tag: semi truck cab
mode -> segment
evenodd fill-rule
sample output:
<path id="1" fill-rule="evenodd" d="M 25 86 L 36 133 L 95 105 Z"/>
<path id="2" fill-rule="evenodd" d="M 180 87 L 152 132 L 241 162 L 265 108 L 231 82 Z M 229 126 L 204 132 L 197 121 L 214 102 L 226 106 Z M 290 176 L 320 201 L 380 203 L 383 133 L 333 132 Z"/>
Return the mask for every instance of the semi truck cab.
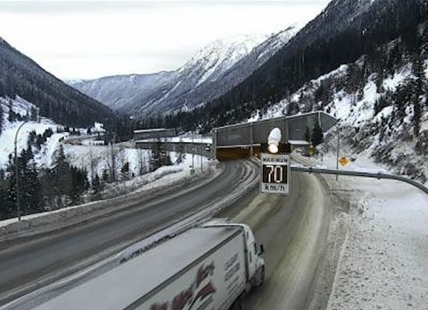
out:
<path id="1" fill-rule="evenodd" d="M 247 286 L 247 292 L 253 287 L 259 286 L 263 284 L 265 279 L 265 261 L 261 256 L 264 252 L 264 248 L 262 244 L 258 247 L 253 233 L 251 229 L 248 225 L 240 223 L 216 223 L 212 224 L 208 223 L 203 227 L 238 227 L 242 229 L 244 234 L 245 243 L 246 260 Z"/>

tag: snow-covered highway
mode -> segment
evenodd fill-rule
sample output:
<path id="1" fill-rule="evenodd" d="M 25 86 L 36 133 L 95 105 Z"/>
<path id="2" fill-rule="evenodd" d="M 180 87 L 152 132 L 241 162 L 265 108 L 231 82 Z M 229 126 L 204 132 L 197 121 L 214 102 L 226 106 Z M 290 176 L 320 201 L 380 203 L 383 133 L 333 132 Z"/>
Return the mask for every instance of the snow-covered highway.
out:
<path id="1" fill-rule="evenodd" d="M 416 270 L 425 270 L 424 265 L 417 265 L 424 260 L 423 256 L 411 258 L 412 251 L 407 254 L 389 253 L 389 248 L 406 247 L 411 244 L 402 244 L 399 237 L 408 238 L 408 225 L 403 225 L 402 216 L 377 211 L 376 216 L 370 213 L 372 204 L 376 205 L 376 200 L 364 199 L 364 208 L 355 209 L 355 198 L 362 193 L 381 190 L 391 195 L 391 190 L 399 192 L 400 187 L 391 186 L 391 181 L 374 181 L 381 186 L 372 188 L 373 181 L 340 177 L 338 182 L 333 178 L 292 171 L 290 196 L 260 194 L 255 182 L 245 195 L 215 216 L 249 224 L 255 233 L 258 242 L 265 245 L 266 280 L 263 286 L 251 292 L 246 299 L 246 310 L 298 310 L 333 309 L 345 305 L 358 305 L 373 309 L 378 305 L 394 308 L 393 305 L 421 305 L 425 297 L 423 289 L 426 278 L 422 274 L 411 278 L 405 276 L 408 271 L 407 264 Z M 14 272 L 21 273 L 25 277 L 32 277 L 24 269 L 33 264 L 39 264 L 43 258 L 62 255 L 62 261 L 56 261 L 52 270 L 59 270 L 76 258 L 90 256 L 115 243 L 123 245 L 123 240 L 129 242 L 136 234 L 147 235 L 154 226 L 163 227 L 170 225 L 180 212 L 185 216 L 195 210 L 198 203 L 222 199 L 234 187 L 241 186 L 247 175 L 240 163 L 228 162 L 223 174 L 215 181 L 207 184 L 212 190 L 203 189 L 195 192 L 189 192 L 158 204 L 154 202 L 144 210 L 137 211 L 108 222 L 102 221 L 88 227 L 73 230 L 69 236 L 63 234 L 53 238 L 68 248 L 58 255 L 60 245 L 49 244 L 52 237 L 27 246 L 25 256 L 32 264 L 27 264 L 22 258 L 4 263 L 5 251 L 0 254 L 1 275 L 10 275 Z M 384 295 L 400 285 L 409 282 L 423 282 L 417 288 L 422 290 L 419 295 L 415 292 L 392 296 L 385 300 Z M 386 244 L 373 242 L 373 222 L 377 217 L 382 220 L 375 226 L 380 228 L 385 225 L 388 235 L 394 233 L 395 240 L 391 243 L 384 231 L 375 231 Z M 377 287 L 368 300 L 366 287 L 375 287 L 382 277 L 396 277 L 387 286 Z M 365 278 L 348 278 L 349 271 L 355 269 L 360 273 L 367 269 Z M 86 252 L 78 253 L 79 246 L 84 248 L 89 244 L 98 244 L 99 240 L 103 241 Z M 388 249 L 379 254 L 376 248 L 377 243 Z M 314 166 L 315 162 L 306 158 L 299 158 L 305 163 Z M 410 263 L 396 265 L 403 255 L 405 261 L 409 259 Z M 361 239 L 361 232 L 354 227 L 362 230 L 370 237 Z M 412 235 L 423 237 L 425 233 L 412 231 Z M 380 261 L 384 269 L 373 272 Z M 426 219 L 423 215 L 417 220 L 422 224 Z M 47 265 L 39 272 L 46 272 L 51 266 Z M 397 233 L 392 231 L 392 227 L 398 227 Z M 79 237 L 77 232 L 88 233 Z M 32 309 L 16 307 L 8 309 Z M 16 262 L 20 263 L 19 267 L 13 267 Z M 407 214 L 409 222 L 413 215 Z M 16 251 L 9 254 L 19 253 L 19 246 Z M 418 212 L 427 214 L 417 207 Z M 426 197 L 421 197 L 422 205 Z M 388 201 L 388 206 L 395 206 Z M 42 249 L 40 245 L 49 246 Z"/>
<path id="2" fill-rule="evenodd" d="M 4 248 L 0 251 L 0 281 L 1 303 L 8 301 L 82 268 L 87 264 L 92 263 L 116 252 L 130 244 L 195 212 L 203 208 L 209 203 L 216 201 L 230 193 L 249 178 L 248 170 L 255 165 L 241 162 L 226 162 L 223 173 L 212 181 L 189 191 L 161 198 L 142 205 L 137 202 L 134 207 L 113 217 L 104 218 L 87 225 L 81 225 L 65 231 L 40 238 L 35 238 Z M 253 178 L 257 178 L 257 172 Z M 88 262 L 88 258 L 94 258 Z"/>
<path id="3" fill-rule="evenodd" d="M 259 194 L 257 188 L 248 196 L 247 200 L 228 211 L 223 212 L 222 216 L 227 216 L 238 222 L 244 222 L 250 225 L 255 232 L 258 242 L 264 244 L 266 265 L 266 281 L 264 285 L 249 295 L 246 301 L 247 310 L 261 310 L 265 309 L 274 310 L 299 310 L 304 309 L 308 306 L 317 277 L 317 269 L 325 253 L 330 217 L 330 195 L 325 183 L 319 178 L 309 174 L 292 172 L 290 196 Z"/>
<path id="4" fill-rule="evenodd" d="M 290 196 L 260 194 L 256 181 L 249 192 L 230 207 L 216 215 L 249 224 L 255 232 L 259 242 L 265 245 L 265 255 L 267 270 L 267 279 L 265 285 L 248 296 L 247 303 L 248 309 L 284 309 L 284 304 L 289 309 L 302 309 L 308 304 L 311 291 L 317 278 L 317 268 L 323 256 L 330 219 L 330 197 L 328 189 L 323 179 L 308 174 L 293 172 Z M 1 278 L 0 289 L 4 301 L 31 291 L 56 279 L 62 278 L 94 262 L 94 257 L 99 260 L 142 237 L 161 227 L 165 227 L 210 202 L 217 200 L 243 184 L 248 175 L 245 171 L 249 164 L 226 162 L 224 172 L 216 180 L 197 189 L 169 199 L 156 200 L 149 205 L 119 215 L 113 218 L 107 218 L 87 226 L 76 227 L 60 234 L 24 243 L 0 252 L 0 272 Z M 32 309 L 28 307 L 31 303 L 18 304 L 6 309 Z M 258 180 L 257 168 L 255 170 L 256 180 Z"/>

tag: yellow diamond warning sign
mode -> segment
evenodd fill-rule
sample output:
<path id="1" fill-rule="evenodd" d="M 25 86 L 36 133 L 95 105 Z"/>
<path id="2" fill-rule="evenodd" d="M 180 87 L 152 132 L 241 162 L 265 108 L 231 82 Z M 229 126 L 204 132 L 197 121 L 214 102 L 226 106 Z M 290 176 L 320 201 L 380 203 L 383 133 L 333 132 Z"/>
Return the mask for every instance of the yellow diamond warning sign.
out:
<path id="1" fill-rule="evenodd" d="M 339 162 L 341 166 L 345 166 L 348 165 L 350 160 L 346 157 L 341 157 L 339 160 Z"/>

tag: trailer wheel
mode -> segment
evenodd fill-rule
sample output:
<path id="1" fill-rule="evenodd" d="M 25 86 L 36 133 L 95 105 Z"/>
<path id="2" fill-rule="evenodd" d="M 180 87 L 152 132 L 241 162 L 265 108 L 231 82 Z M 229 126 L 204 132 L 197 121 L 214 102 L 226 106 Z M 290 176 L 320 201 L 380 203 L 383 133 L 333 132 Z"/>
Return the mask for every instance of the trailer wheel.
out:
<path id="1" fill-rule="evenodd" d="M 234 302 L 230 308 L 230 310 L 245 310 L 244 298 L 241 294 Z"/>
<path id="2" fill-rule="evenodd" d="M 265 278 L 265 269 L 263 265 L 262 267 L 258 269 L 257 276 L 257 281 L 256 285 L 258 286 L 262 286 L 260 285 L 264 284 Z"/>

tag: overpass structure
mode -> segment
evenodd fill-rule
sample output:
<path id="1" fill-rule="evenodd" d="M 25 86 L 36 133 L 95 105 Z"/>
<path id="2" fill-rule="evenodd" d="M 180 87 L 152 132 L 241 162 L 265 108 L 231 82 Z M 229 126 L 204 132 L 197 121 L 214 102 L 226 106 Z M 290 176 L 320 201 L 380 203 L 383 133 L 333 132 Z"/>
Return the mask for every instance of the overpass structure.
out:
<path id="1" fill-rule="evenodd" d="M 286 116 L 262 120 L 254 122 L 238 124 L 215 128 L 212 131 L 212 145 L 208 143 L 199 141 L 189 142 L 176 141 L 178 142 L 167 141 L 167 137 L 175 137 L 176 133 L 175 129 L 156 129 L 138 130 L 134 131 L 134 140 L 137 148 L 152 149 L 155 143 L 161 141 L 163 150 L 169 152 L 171 151 L 194 154 L 221 160 L 229 160 L 245 158 L 260 154 L 260 148 L 262 143 L 266 143 L 268 135 L 273 128 L 281 128 L 282 136 L 281 142 L 289 143 L 295 146 L 308 146 L 309 144 L 305 139 L 305 134 L 308 128 L 311 132 L 315 124 L 319 125 L 324 133 L 331 128 L 337 123 L 337 119 L 324 112 L 319 111 L 295 116 Z"/>
<path id="2" fill-rule="evenodd" d="M 324 133 L 337 123 L 337 119 L 324 112 L 320 111 L 293 116 L 286 116 L 246 123 L 226 126 L 213 129 L 212 133 L 213 137 L 213 147 L 214 157 L 220 160 L 238 159 L 260 154 L 260 147 L 262 143 L 266 143 L 269 134 L 273 128 L 279 128 L 282 133 L 281 142 L 299 146 L 310 145 L 305 139 L 305 134 L 308 128 L 311 132 L 315 124 L 319 125 Z"/>
<path id="3" fill-rule="evenodd" d="M 168 128 L 156 128 L 152 129 L 134 130 L 134 138 L 135 140 L 156 139 L 172 137 L 176 137 L 177 133 L 175 129 L 173 127 L 172 129 Z"/>
<path id="4" fill-rule="evenodd" d="M 196 141 L 192 142 L 187 142 L 179 141 L 175 142 L 171 141 L 161 141 L 162 149 L 163 151 L 170 152 L 184 153 L 191 154 L 200 155 L 205 157 L 212 158 L 213 153 L 212 151 L 212 147 L 210 143 L 205 143 Z M 158 141 L 135 140 L 135 144 L 137 148 L 148 149 L 153 149 L 156 142 Z"/>

